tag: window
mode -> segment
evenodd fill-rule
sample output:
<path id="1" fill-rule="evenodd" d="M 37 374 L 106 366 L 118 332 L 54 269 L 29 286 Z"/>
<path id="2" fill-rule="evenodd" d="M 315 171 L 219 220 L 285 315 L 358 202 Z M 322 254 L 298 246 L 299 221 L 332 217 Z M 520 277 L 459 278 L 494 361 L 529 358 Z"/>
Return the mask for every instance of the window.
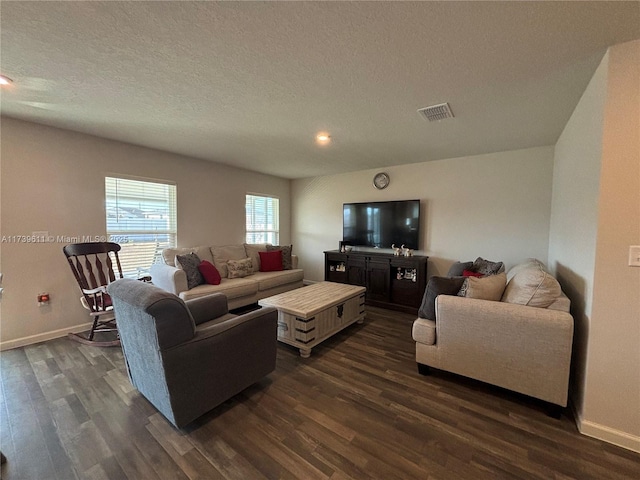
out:
<path id="1" fill-rule="evenodd" d="M 160 259 L 160 254 L 163 248 L 175 247 L 177 232 L 176 197 L 176 186 L 171 184 L 143 181 L 121 178 L 105 177 L 105 197 L 107 234 L 110 241 L 120 244 L 122 248 L 119 254 L 124 277 L 138 278 L 149 274 L 150 266 Z"/>
<path id="2" fill-rule="evenodd" d="M 248 194 L 246 196 L 246 242 L 251 244 L 262 243 L 270 243 L 276 246 L 279 242 L 279 199 L 271 197 Z"/>

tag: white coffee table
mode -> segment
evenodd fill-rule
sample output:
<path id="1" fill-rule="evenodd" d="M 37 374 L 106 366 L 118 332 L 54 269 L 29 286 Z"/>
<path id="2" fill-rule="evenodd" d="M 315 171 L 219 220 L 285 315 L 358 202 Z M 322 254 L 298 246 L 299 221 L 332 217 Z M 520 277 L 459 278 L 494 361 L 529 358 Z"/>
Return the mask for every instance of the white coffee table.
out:
<path id="1" fill-rule="evenodd" d="M 260 306 L 272 306 L 278 310 L 278 340 L 289 345 L 299 348 L 301 357 L 308 358 L 313 347 L 353 323 L 363 323 L 365 315 L 364 306 L 366 287 L 330 282 L 320 282 L 263 299 L 258 302 Z"/>

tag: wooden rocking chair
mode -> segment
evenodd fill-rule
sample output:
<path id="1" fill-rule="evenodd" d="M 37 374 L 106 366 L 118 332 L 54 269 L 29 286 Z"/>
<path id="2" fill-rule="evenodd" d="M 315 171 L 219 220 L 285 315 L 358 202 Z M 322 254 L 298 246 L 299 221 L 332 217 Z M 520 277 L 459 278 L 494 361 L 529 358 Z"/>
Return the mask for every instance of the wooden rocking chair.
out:
<path id="1" fill-rule="evenodd" d="M 82 334 L 69 333 L 69 338 L 88 345 L 101 346 L 117 346 L 121 344 L 117 332 L 116 321 L 110 296 L 105 292 L 108 284 L 123 276 L 118 253 L 121 249 L 121 245 L 110 242 L 91 242 L 66 245 L 63 249 L 75 278 L 82 292 L 81 303 L 89 311 L 93 321 L 92 326 L 88 333 Z M 103 338 L 101 334 L 96 338 L 95 333 L 111 332 L 111 338 Z"/>

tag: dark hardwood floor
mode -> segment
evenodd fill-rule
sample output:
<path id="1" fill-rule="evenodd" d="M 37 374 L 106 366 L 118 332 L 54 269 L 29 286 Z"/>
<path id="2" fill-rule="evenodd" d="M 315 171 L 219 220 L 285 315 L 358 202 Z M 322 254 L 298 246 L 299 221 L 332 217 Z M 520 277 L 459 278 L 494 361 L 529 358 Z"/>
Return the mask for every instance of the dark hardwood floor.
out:
<path id="1" fill-rule="evenodd" d="M 63 338 L 1 353 L 0 448 L 9 460 L 1 469 L 3 479 L 137 479 L 377 479 L 640 479 L 640 455 L 581 435 L 565 410 L 559 421 L 546 416 L 544 405 L 529 398 L 440 371 L 425 377 L 417 374 L 411 331 L 412 316 L 369 307 L 364 325 L 353 325 L 314 349 L 310 359 L 299 358 L 298 350 L 279 344 L 277 371 L 179 432 L 175 429 L 129 384 L 120 348 L 93 348 Z"/>

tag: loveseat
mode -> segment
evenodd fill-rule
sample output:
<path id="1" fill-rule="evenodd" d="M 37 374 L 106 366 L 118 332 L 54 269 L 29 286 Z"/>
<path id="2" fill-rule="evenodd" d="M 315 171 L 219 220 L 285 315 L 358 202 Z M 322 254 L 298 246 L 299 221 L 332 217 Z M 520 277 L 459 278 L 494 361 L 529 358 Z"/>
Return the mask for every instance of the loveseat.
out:
<path id="1" fill-rule="evenodd" d="M 475 379 L 549 402 L 549 413 L 557 417 L 567 404 L 568 389 L 574 322 L 569 312 L 570 302 L 555 279 L 538 260 L 531 259 L 512 268 L 507 272 L 483 277 L 466 277 L 462 281 L 466 286 L 465 292 L 456 292 L 456 280 L 431 277 L 429 284 L 440 282 L 445 295 L 425 291 L 425 302 L 428 292 L 433 298 L 432 308 L 421 308 L 422 315 L 413 323 L 412 336 L 416 343 L 416 359 L 420 373 L 427 374 L 432 367 Z"/>
<path id="2" fill-rule="evenodd" d="M 303 286 L 304 271 L 297 268 L 298 260 L 297 256 L 291 254 L 292 246 L 275 246 L 268 244 L 239 244 L 222 246 L 203 246 L 188 248 L 169 248 L 162 251 L 163 263 L 152 264 L 151 275 L 153 284 L 186 300 L 192 299 L 215 293 L 222 293 L 227 297 L 229 310 L 255 303 L 261 299 Z M 219 284 L 207 283 L 203 281 L 198 284 L 187 274 L 186 265 L 176 265 L 176 260 L 190 254 L 195 254 L 198 260 L 211 264 L 220 276 Z M 282 267 L 271 265 L 267 269 L 261 262 L 261 258 L 272 258 L 276 253 L 281 251 Z M 232 265 L 231 274 L 228 265 Z"/>

